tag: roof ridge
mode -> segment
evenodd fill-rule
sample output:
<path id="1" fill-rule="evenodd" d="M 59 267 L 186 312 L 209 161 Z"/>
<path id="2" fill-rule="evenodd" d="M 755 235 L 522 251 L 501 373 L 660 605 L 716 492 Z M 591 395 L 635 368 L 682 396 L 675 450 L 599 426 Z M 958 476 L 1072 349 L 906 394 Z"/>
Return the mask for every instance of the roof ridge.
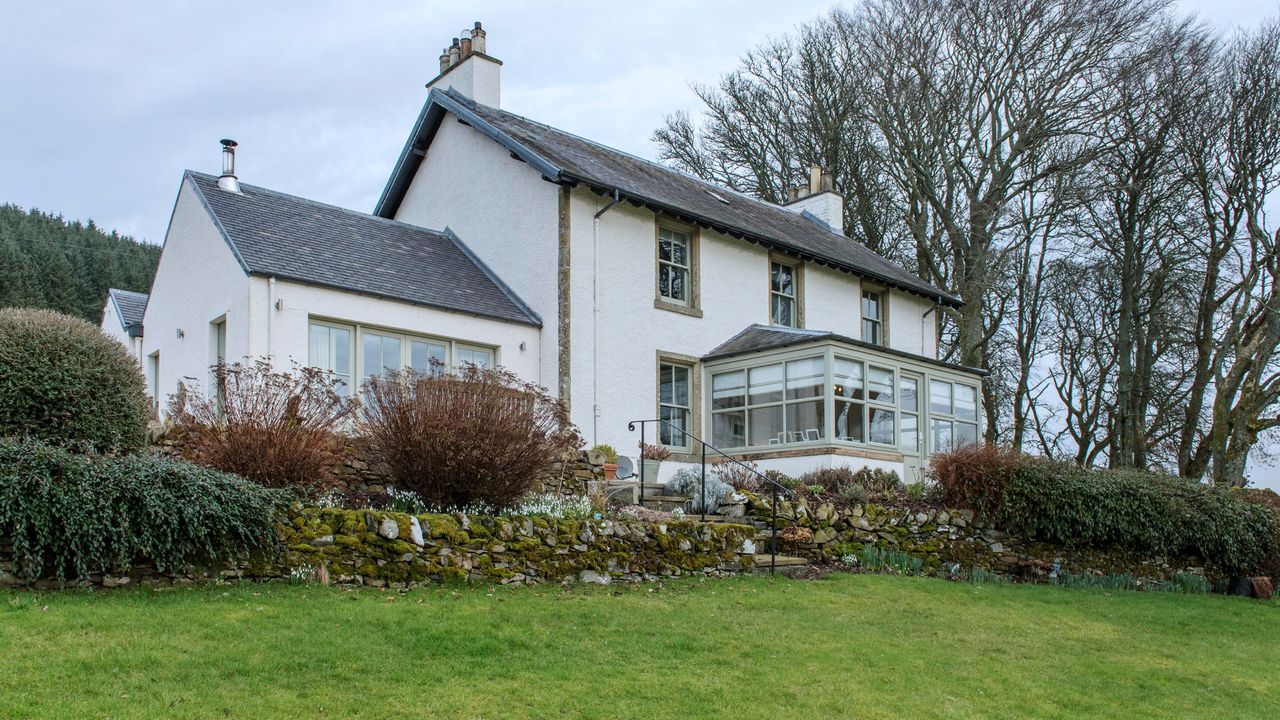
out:
<path id="1" fill-rule="evenodd" d="M 318 201 L 301 196 L 247 183 L 239 182 L 241 188 L 248 188 L 261 193 L 289 199 L 309 205 L 335 210 L 364 219 L 389 224 L 435 235 L 442 238 L 447 237 L 443 231 L 360 211 L 334 204 Z M 217 176 L 202 172 L 188 169 L 186 172 L 212 182 L 217 182 Z"/>
<path id="2" fill-rule="evenodd" d="M 770 208 L 790 213 L 798 217 L 802 215 L 787 209 L 785 205 L 771 202 L 685 172 L 682 170 L 600 142 L 592 139 L 504 109 L 485 105 L 474 101 L 451 87 L 443 92 L 456 101 L 469 105 L 472 109 L 481 108 L 515 118 L 550 131 L 574 138 L 590 145 L 637 160 L 667 172 L 675 173 L 715 191 L 729 193 L 743 200 Z M 828 225 L 822 222 L 822 228 L 841 238 L 852 239 L 841 233 L 833 231 Z"/>

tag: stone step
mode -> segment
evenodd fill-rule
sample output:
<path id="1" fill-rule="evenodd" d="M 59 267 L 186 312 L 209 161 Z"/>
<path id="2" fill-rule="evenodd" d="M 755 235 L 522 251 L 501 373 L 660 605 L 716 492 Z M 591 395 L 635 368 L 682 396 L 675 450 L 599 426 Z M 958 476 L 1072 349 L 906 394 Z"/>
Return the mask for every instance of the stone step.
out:
<path id="1" fill-rule="evenodd" d="M 779 554 L 776 558 L 776 567 L 809 565 L 809 561 L 805 558 L 792 556 L 787 556 Z M 754 554 L 754 557 L 757 568 L 762 567 L 768 568 L 771 564 L 771 556 L 766 552 Z"/>

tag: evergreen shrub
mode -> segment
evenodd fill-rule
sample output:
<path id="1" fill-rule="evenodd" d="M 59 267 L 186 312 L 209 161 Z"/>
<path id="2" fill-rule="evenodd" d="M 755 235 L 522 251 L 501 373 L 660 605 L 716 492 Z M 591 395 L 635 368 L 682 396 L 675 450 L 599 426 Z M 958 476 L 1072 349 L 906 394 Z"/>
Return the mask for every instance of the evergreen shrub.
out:
<path id="1" fill-rule="evenodd" d="M 949 506 L 970 508 L 1005 531 L 1029 539 L 1069 546 L 1111 549 L 1168 557 L 1199 557 L 1218 572 L 1231 575 L 1273 574 L 1280 541 L 1280 514 L 1270 508 L 1245 501 L 1228 490 L 1166 474 L 1145 471 L 1099 469 L 981 447 L 968 447 L 933 458 L 933 471 Z"/>
<path id="2" fill-rule="evenodd" d="M 0 310 L 0 437 L 13 436 L 29 437 L 60 445 L 87 447 L 100 452 L 127 452 L 142 448 L 146 439 L 146 425 L 152 414 L 140 367 L 125 347 L 86 321 L 48 310 L 8 308 Z"/>
<path id="3" fill-rule="evenodd" d="M 241 552 L 272 549 L 276 543 L 275 518 L 292 497 L 290 492 L 264 488 L 246 479 L 174 459 L 145 454 L 111 457 L 78 454 L 35 440 L 0 440 L 0 544 L 10 545 L 19 575 L 31 580 L 52 576 L 62 580 L 102 573 L 123 573 L 143 562 L 162 572 L 181 568 L 185 564 L 222 559 Z"/>

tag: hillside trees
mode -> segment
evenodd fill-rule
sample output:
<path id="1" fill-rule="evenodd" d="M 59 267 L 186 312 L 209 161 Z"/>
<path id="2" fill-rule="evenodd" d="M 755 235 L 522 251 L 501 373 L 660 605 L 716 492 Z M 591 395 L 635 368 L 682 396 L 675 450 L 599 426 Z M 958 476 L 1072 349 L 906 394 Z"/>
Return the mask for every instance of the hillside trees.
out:
<path id="1" fill-rule="evenodd" d="M 75 315 L 95 323 L 100 322 L 108 288 L 114 287 L 141 292 L 148 292 L 159 259 L 160 247 L 138 242 L 114 232 L 107 233 L 93 223 L 66 222 L 63 218 L 35 210 L 27 211 L 12 205 L 0 205 L 0 307 L 39 307 Z"/>

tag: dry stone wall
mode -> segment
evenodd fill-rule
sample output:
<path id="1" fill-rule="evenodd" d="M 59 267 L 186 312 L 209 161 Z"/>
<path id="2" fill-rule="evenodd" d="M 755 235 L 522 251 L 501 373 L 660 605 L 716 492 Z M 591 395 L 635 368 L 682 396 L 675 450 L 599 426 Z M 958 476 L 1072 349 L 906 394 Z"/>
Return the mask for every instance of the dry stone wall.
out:
<path id="1" fill-rule="evenodd" d="M 294 508 L 279 526 L 280 552 L 272 557 L 238 558 L 215 563 L 204 563 L 168 572 L 158 572 L 142 559 L 128 572 L 93 576 L 78 584 L 109 586 L 184 584 L 237 579 L 265 580 L 289 579 L 401 588 L 449 580 L 528 584 L 571 580 L 603 584 L 691 575 L 702 576 L 735 574 L 754 567 L 753 557 L 738 554 L 755 529 L 744 525 L 692 521 L 648 522 L 607 519 L 557 519 L 542 517 L 502 517 L 428 514 L 419 516 L 375 510 Z M 0 588 L 26 585 L 18 576 L 6 547 L 0 542 Z M 57 580 L 45 579 L 33 584 L 40 588 L 60 587 Z"/>
<path id="2" fill-rule="evenodd" d="M 1140 580 L 1153 581 L 1164 580 L 1177 573 L 1206 574 L 1199 558 L 1143 557 L 1115 551 L 1065 547 L 1020 539 L 978 520 L 972 511 L 894 507 L 870 503 L 843 508 L 831 503 L 811 503 L 802 498 L 793 502 L 779 501 L 780 537 L 789 538 L 782 549 L 818 562 L 832 562 L 867 545 L 920 557 L 926 570 L 944 574 L 961 573 L 979 569 L 1026 581 L 1046 581 L 1064 572 L 1076 575 L 1107 575 L 1128 574 Z M 769 519 L 768 498 L 747 497 L 746 512 L 757 520 Z"/>

